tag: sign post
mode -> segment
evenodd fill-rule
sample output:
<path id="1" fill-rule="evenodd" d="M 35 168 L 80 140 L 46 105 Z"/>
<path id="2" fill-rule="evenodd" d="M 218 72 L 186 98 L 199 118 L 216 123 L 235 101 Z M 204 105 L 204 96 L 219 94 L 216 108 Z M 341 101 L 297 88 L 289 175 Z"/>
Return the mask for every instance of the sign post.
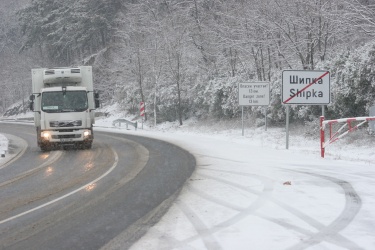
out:
<path id="1" fill-rule="evenodd" d="M 140 115 L 142 118 L 142 130 L 143 128 L 143 123 L 145 112 L 145 106 L 144 102 L 140 102 Z"/>
<path id="2" fill-rule="evenodd" d="M 282 102 L 286 105 L 286 149 L 290 148 L 289 147 L 289 105 L 293 104 L 308 105 L 322 105 L 322 114 L 324 111 L 324 105 L 330 103 L 330 71 L 315 70 L 317 71 L 291 70 L 284 70 L 282 74 Z"/>
<path id="3" fill-rule="evenodd" d="M 243 113 L 244 106 L 268 106 L 270 102 L 270 83 L 268 82 L 248 82 L 244 83 L 239 83 L 238 88 L 238 102 L 242 109 L 242 136 L 244 136 L 244 111 Z M 266 120 L 267 111 L 266 109 L 265 114 L 265 118 Z"/>

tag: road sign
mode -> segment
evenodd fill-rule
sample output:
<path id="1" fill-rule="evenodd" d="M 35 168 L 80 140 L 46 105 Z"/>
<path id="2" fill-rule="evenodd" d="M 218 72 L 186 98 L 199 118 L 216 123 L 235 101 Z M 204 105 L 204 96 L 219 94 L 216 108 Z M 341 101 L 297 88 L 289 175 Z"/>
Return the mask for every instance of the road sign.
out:
<path id="1" fill-rule="evenodd" d="M 270 93 L 270 86 L 269 82 L 248 82 L 246 83 L 239 83 L 238 88 L 238 97 L 239 105 L 242 106 L 268 106 L 270 102 L 270 97 L 269 99 Z"/>
<path id="2" fill-rule="evenodd" d="M 321 70 L 314 71 L 292 70 L 284 70 L 282 76 L 282 102 L 285 104 L 312 104 L 310 105 L 319 104 L 321 105 L 330 103 L 330 73 L 327 71 L 319 71 Z"/>

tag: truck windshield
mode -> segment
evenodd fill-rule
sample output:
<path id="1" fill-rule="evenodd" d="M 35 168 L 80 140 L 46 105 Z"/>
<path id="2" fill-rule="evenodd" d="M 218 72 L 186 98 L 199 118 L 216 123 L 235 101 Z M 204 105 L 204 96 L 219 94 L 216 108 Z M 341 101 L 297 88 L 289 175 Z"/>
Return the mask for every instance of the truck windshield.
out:
<path id="1" fill-rule="evenodd" d="M 52 113 L 65 112 L 80 112 L 84 111 L 88 108 L 87 99 L 87 95 L 86 91 L 58 91 L 54 92 L 43 92 L 41 102 L 42 100 L 42 111 Z"/>

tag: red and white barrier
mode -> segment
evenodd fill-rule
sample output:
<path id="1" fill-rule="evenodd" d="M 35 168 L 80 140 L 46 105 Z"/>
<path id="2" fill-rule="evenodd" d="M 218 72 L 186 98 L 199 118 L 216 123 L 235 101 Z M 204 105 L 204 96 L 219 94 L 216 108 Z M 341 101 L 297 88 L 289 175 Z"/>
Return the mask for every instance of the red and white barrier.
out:
<path id="1" fill-rule="evenodd" d="M 372 120 L 375 120 L 375 117 L 362 117 L 348 118 L 344 118 L 333 120 L 324 120 L 324 116 L 320 116 L 320 126 L 321 148 L 321 157 L 324 158 L 325 150 L 326 147 L 334 142 L 338 140 L 347 134 L 356 130 L 365 123 Z M 332 134 L 332 125 L 338 123 L 344 123 L 336 132 Z M 326 143 L 325 138 L 325 127 L 328 123 L 329 127 L 329 139 Z M 355 121 L 363 121 L 358 124 L 354 126 L 353 127 L 351 123 Z M 344 132 L 342 132 L 347 125 L 348 129 Z"/>

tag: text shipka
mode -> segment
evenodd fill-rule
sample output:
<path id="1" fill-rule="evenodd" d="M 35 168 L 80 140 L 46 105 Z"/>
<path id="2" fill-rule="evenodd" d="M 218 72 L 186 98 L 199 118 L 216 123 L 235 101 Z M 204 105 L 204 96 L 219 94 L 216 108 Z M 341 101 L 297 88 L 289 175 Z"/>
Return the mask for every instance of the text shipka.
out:
<path id="1" fill-rule="evenodd" d="M 297 75 L 291 75 L 290 78 L 290 84 L 323 84 L 323 80 L 320 78 L 302 78 Z"/>
<path id="2" fill-rule="evenodd" d="M 321 91 L 317 91 L 313 89 L 309 90 L 305 90 L 301 92 L 298 92 L 301 90 L 297 89 L 290 89 L 290 97 L 294 97 L 292 96 L 306 98 L 307 101 L 310 98 L 322 98 L 323 96 L 323 92 Z"/>

